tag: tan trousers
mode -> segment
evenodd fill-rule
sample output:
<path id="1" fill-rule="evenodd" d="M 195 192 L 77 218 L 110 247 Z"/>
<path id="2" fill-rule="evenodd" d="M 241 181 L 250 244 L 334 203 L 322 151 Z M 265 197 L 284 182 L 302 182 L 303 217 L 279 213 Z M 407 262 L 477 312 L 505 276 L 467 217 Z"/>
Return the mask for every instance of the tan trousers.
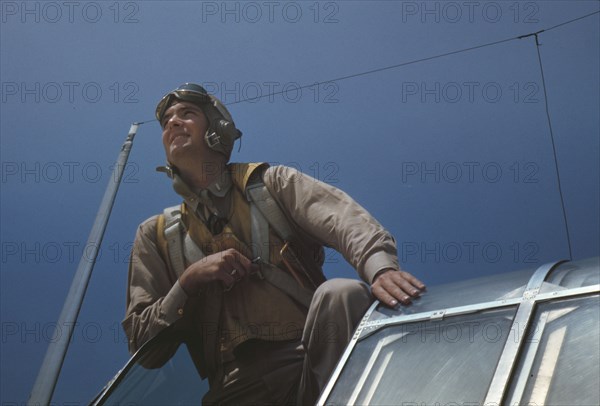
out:
<path id="1" fill-rule="evenodd" d="M 283 342 L 256 341 L 244 343 L 236 351 L 236 359 L 222 366 L 219 379 L 214 380 L 221 383 L 211 388 L 202 401 L 204 405 L 314 405 L 354 332 L 356 326 L 373 300 L 367 285 L 357 280 L 349 279 L 332 279 L 322 284 L 316 291 L 309 309 L 301 341 Z"/>

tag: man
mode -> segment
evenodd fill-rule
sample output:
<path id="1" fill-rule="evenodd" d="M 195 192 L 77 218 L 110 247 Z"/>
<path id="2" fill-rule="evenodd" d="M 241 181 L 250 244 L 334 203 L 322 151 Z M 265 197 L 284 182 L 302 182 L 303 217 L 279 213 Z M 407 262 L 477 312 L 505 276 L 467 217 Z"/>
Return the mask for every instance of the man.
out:
<path id="1" fill-rule="evenodd" d="M 131 352 L 169 325 L 200 331 L 198 363 L 201 374 L 209 379 L 210 389 L 202 401 L 207 404 L 314 404 L 373 296 L 389 306 L 408 303 L 425 289 L 424 284 L 398 267 L 394 239 L 366 211 L 342 191 L 283 166 L 271 167 L 265 164 L 228 164 L 234 142 L 241 135 L 226 108 L 199 85 L 186 83 L 165 96 L 157 106 L 156 115 L 163 130 L 162 137 L 168 164 L 165 170 L 173 180 L 173 187 L 184 200 L 182 206 L 146 220 L 138 229 L 130 263 L 126 318 L 123 322 Z M 354 279 L 337 279 L 326 281 L 322 273 L 323 245 L 335 248 L 354 266 L 365 283 Z"/>

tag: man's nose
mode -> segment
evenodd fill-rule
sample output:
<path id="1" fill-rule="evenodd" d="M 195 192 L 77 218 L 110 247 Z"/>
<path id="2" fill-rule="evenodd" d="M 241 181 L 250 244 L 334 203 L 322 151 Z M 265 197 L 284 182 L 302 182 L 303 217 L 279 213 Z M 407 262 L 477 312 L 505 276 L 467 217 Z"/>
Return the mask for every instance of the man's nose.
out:
<path id="1" fill-rule="evenodd" d="M 181 119 L 178 115 L 174 114 L 174 115 L 170 117 L 167 121 L 165 128 L 168 129 L 166 128 L 176 127 L 182 125 L 182 123 Z"/>

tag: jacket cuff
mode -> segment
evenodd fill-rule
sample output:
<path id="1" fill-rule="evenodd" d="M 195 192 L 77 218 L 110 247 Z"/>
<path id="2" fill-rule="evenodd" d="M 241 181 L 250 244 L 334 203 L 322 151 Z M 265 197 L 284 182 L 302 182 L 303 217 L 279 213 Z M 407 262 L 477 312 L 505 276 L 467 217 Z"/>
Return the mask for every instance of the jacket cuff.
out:
<path id="1" fill-rule="evenodd" d="M 376 275 L 381 271 L 391 268 L 395 270 L 399 269 L 398 258 L 394 255 L 389 254 L 384 251 L 378 251 L 373 254 L 365 261 L 364 270 L 364 276 L 366 281 L 371 285 Z"/>
<path id="2" fill-rule="evenodd" d="M 181 318 L 184 314 L 184 307 L 188 299 L 188 295 L 180 285 L 178 280 L 164 298 L 161 308 L 161 315 L 163 320 L 169 325 Z"/>

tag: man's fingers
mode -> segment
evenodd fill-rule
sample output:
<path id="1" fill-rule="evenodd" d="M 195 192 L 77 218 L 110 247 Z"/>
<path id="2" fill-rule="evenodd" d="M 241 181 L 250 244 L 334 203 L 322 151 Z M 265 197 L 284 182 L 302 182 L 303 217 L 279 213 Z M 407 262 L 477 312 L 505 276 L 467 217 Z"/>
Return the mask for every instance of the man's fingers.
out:
<path id="1" fill-rule="evenodd" d="M 372 287 L 372 291 L 375 297 L 387 305 L 393 307 L 399 302 L 405 305 L 411 304 L 411 299 L 419 297 L 422 292 L 426 288 L 424 284 L 407 272 L 390 270 L 378 276 Z"/>
<path id="2" fill-rule="evenodd" d="M 221 280 L 226 291 L 230 290 L 235 284 L 236 283 L 236 279 L 234 279 L 234 277 L 229 274 L 225 274 L 221 279 Z"/>
<path id="3" fill-rule="evenodd" d="M 400 271 L 401 276 L 405 279 L 413 286 L 417 288 L 422 291 L 426 289 L 426 285 L 418 279 L 411 274 L 403 271 Z"/>
<path id="4" fill-rule="evenodd" d="M 241 253 L 234 249 L 230 249 L 221 253 L 222 257 L 221 258 L 222 263 L 220 267 L 221 269 L 220 271 L 223 276 L 223 281 L 228 280 L 231 278 L 235 283 L 246 276 L 249 272 L 247 271 L 248 267 L 247 262 L 249 262 L 248 258 L 244 257 Z"/>
<path id="5" fill-rule="evenodd" d="M 381 301 L 389 306 L 395 306 L 399 302 L 405 305 L 411 304 L 411 297 L 398 286 L 394 284 L 386 283 L 378 283 L 372 287 L 372 293 Z"/>
<path id="6" fill-rule="evenodd" d="M 372 287 L 372 292 L 375 297 L 380 301 L 388 306 L 393 307 L 397 305 L 398 301 L 397 299 L 385 290 L 382 286 L 378 285 Z"/>
<path id="7" fill-rule="evenodd" d="M 412 297 L 417 297 L 421 294 L 421 289 L 417 287 L 416 283 L 412 283 L 410 278 L 406 277 L 411 275 L 405 272 L 401 271 L 399 272 L 394 272 L 390 273 L 390 278 L 383 281 L 387 286 L 388 290 L 394 292 L 397 290 L 393 287 L 395 286 L 402 290 L 404 294 L 408 294 Z"/>
<path id="8" fill-rule="evenodd" d="M 421 290 L 418 286 L 424 286 L 423 284 L 417 285 L 410 282 L 412 279 L 407 277 L 412 275 L 402 271 L 391 271 L 385 273 L 378 278 L 376 282 L 380 284 L 391 294 L 401 301 L 401 295 L 407 295 L 413 297 L 419 297 Z M 416 280 L 416 278 L 411 278 Z"/>
<path id="9" fill-rule="evenodd" d="M 250 273 L 252 269 L 252 262 L 246 257 L 238 251 L 234 249 L 229 249 L 223 253 L 223 258 L 226 264 L 227 264 L 226 269 L 228 269 L 230 273 L 234 270 L 236 271 L 233 275 L 236 280 L 242 279 L 245 275 Z"/>
<path id="10" fill-rule="evenodd" d="M 258 265 L 252 263 L 252 261 L 235 249 L 229 249 L 222 252 L 222 255 L 221 259 L 222 263 L 220 271 L 221 278 L 227 292 L 229 290 L 238 282 L 251 273 L 258 271 L 259 267 Z"/>

